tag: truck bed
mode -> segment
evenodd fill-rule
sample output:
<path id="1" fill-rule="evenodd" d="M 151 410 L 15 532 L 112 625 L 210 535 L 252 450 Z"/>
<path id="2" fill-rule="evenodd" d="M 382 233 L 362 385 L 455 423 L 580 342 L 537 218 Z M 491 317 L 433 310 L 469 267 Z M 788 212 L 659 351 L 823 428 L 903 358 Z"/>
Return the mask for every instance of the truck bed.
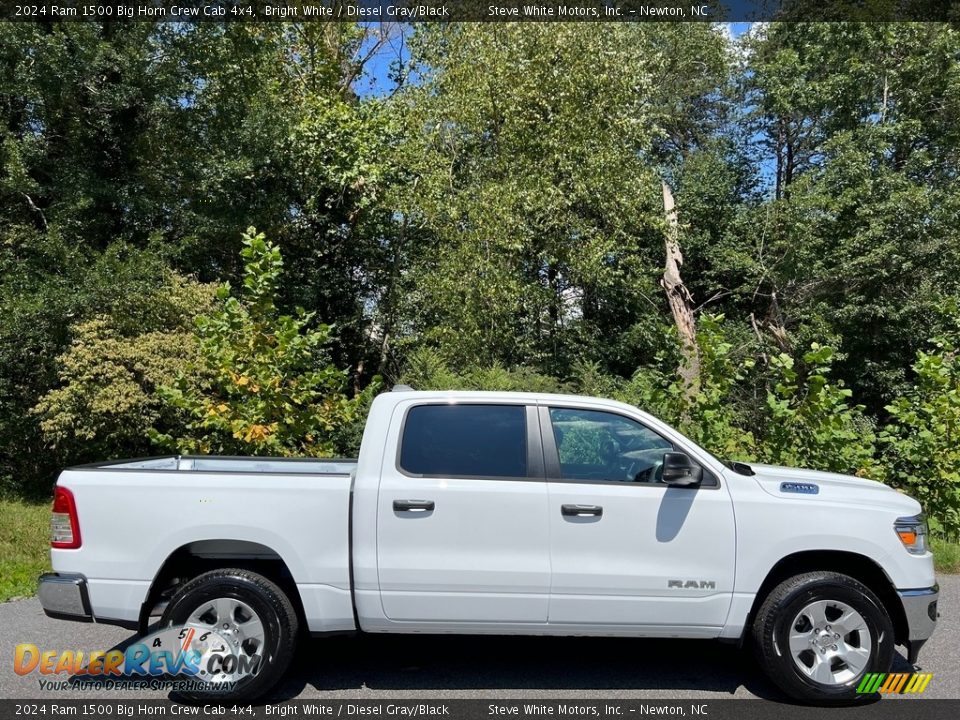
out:
<path id="1" fill-rule="evenodd" d="M 218 472 L 272 474 L 349 475 L 356 469 L 357 460 L 352 458 L 317 459 L 304 458 L 211 456 L 175 455 L 112 461 L 76 466 L 70 470 L 144 470 L 174 472 Z"/>
<path id="2" fill-rule="evenodd" d="M 52 551 L 53 569 L 59 573 L 81 573 L 85 575 L 90 604 L 97 621 L 136 623 L 152 582 L 169 558 L 186 554 L 198 556 L 274 558 L 284 564 L 298 588 L 309 630 L 317 631 L 354 629 L 349 572 L 349 530 L 351 482 L 358 462 L 348 459 L 200 456 L 166 456 L 90 464 L 66 469 L 58 481 L 73 493 L 79 517 L 81 548 Z"/>

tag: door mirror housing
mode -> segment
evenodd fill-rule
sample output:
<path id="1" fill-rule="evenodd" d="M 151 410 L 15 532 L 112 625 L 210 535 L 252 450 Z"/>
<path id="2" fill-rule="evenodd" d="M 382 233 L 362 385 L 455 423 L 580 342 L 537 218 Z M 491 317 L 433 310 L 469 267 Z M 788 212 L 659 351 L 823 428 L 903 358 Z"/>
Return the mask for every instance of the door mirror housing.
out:
<path id="1" fill-rule="evenodd" d="M 687 486 L 700 484 L 702 477 L 702 468 L 691 459 L 687 454 L 680 452 L 668 452 L 663 455 L 662 480 L 665 484 L 677 486 Z"/>

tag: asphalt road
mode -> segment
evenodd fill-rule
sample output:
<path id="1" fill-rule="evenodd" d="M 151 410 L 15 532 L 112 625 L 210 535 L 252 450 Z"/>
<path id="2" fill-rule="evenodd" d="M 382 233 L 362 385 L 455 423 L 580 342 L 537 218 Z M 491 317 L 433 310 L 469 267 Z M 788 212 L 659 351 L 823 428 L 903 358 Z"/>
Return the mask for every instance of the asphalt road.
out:
<path id="1" fill-rule="evenodd" d="M 300 698 L 509 698 L 704 699 L 757 697 L 778 701 L 786 700 L 767 680 L 748 652 L 715 642 L 590 638 L 475 637 L 442 636 L 367 636 L 316 639 L 301 643 L 287 678 L 273 700 Z M 12 671 L 15 644 L 29 642 L 45 650 L 107 650 L 128 640 L 132 633 L 116 627 L 58 621 L 45 617 L 36 598 L 0 604 L 0 699 L 55 699 L 135 696 L 115 691 L 54 692 L 40 690 L 37 675 L 18 676 Z M 960 690 L 960 576 L 944 576 L 939 579 L 941 590 L 939 627 L 920 655 L 921 670 L 935 674 L 923 697 L 959 699 Z M 165 692 L 142 692 L 135 697 L 168 697 Z M 902 655 L 897 658 L 895 670 L 910 670 Z"/>

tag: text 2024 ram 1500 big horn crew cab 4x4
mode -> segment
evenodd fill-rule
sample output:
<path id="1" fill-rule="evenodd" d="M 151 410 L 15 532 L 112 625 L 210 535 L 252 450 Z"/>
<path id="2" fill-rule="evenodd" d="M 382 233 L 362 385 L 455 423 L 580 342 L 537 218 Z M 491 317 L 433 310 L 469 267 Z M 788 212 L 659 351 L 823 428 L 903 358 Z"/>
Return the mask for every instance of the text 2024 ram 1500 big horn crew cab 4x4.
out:
<path id="1" fill-rule="evenodd" d="M 290 661 L 298 634 L 335 632 L 581 635 L 719 639 L 752 644 L 773 681 L 790 696 L 812 702 L 853 701 L 862 674 L 889 670 L 897 643 L 906 646 L 911 663 L 936 625 L 938 591 L 919 503 L 875 481 L 813 471 L 723 462 L 661 421 L 627 404 L 587 397 L 499 392 L 416 392 L 402 386 L 373 401 L 357 461 L 172 456 L 70 468 L 59 476 L 54 505 L 52 560 L 55 572 L 41 578 L 39 598 L 50 616 L 146 628 L 159 616 L 160 627 L 181 625 L 222 630 L 237 652 L 261 656 L 257 670 L 224 693 L 225 700 L 262 696 L 278 682 Z"/>

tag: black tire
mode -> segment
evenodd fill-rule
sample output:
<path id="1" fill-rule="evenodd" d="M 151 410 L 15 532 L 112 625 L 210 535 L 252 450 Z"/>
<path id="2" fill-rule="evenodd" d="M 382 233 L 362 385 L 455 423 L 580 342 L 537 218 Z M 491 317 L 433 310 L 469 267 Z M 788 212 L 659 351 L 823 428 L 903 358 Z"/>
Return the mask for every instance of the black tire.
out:
<path id="1" fill-rule="evenodd" d="M 894 656 L 894 633 L 889 615 L 873 592 L 852 577 L 834 572 L 811 572 L 789 578 L 773 589 L 761 605 L 752 627 L 753 645 L 760 664 L 771 680 L 790 697 L 806 703 L 830 705 L 854 703 L 869 698 L 857 695 L 856 689 L 866 672 L 889 672 Z M 869 659 L 864 667 L 846 682 L 833 684 L 818 683 L 802 672 L 789 649 L 790 625 L 810 603 L 823 600 L 844 603 L 862 616 L 871 640 Z M 801 654 L 801 662 L 809 657 L 811 667 L 815 658 Z M 829 667 L 845 668 L 842 661 Z"/>
<path id="2" fill-rule="evenodd" d="M 241 569 L 222 569 L 205 573 L 184 584 L 172 598 L 161 618 L 161 627 L 184 624 L 200 606 L 217 598 L 237 599 L 254 610 L 261 620 L 264 633 L 263 646 L 258 652 L 262 658 L 256 673 L 241 680 L 228 692 L 213 687 L 209 690 L 178 693 L 185 699 L 207 702 L 226 702 L 253 701 L 262 697 L 275 687 L 286 671 L 294 654 L 298 632 L 298 620 L 296 612 L 285 592 L 273 582 L 256 573 Z"/>

